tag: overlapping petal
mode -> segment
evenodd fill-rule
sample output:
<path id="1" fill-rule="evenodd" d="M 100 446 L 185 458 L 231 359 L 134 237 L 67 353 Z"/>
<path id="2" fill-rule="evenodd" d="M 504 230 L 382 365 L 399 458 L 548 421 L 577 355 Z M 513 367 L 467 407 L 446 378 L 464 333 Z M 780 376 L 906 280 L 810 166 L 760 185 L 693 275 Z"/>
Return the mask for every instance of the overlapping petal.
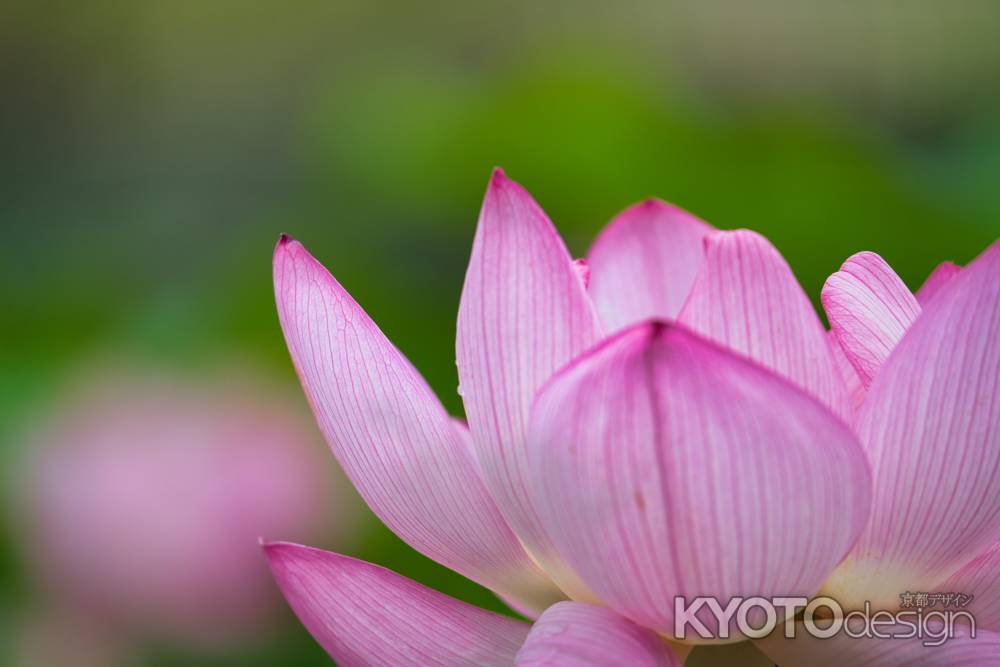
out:
<path id="1" fill-rule="evenodd" d="M 952 280 L 928 304 L 896 347 L 872 385 L 858 419 L 858 433 L 872 461 L 875 491 L 872 518 L 854 551 L 826 587 L 833 597 L 856 606 L 868 599 L 877 604 L 896 605 L 900 593 L 910 590 L 929 590 L 1000 538 L 1000 245 L 998 241 Z"/>
<path id="2" fill-rule="evenodd" d="M 868 518 L 870 475 L 864 453 L 847 426 L 820 403 L 774 373 L 678 326 L 654 322 L 627 329 L 596 347 L 555 377 L 540 393 L 533 409 L 530 430 L 532 485 L 545 526 L 584 582 L 610 607 L 637 622 L 661 632 L 674 633 L 674 596 L 712 595 L 726 601 L 735 596 L 812 595 L 849 549 Z"/>
<path id="3" fill-rule="evenodd" d="M 867 388 L 862 382 L 856 370 L 836 338 L 833 332 L 827 332 L 827 341 L 836 365 L 840 372 L 845 384 L 851 408 L 852 414 L 855 418 L 867 394 Z"/>
<path id="4" fill-rule="evenodd" d="M 938 265 L 931 273 L 916 293 L 916 299 L 921 305 L 925 305 L 943 286 L 962 270 L 961 267 L 949 261 L 945 261 Z"/>
<path id="5" fill-rule="evenodd" d="M 372 510 L 398 535 L 420 552 L 527 607 L 542 610 L 562 595 L 527 555 L 496 506 L 478 472 L 474 454 L 462 429 L 454 424 L 422 378 L 333 277 L 299 243 L 284 237 L 275 251 L 274 266 L 275 291 L 279 315 L 290 353 L 318 422 L 337 459 Z"/>
<path id="6" fill-rule="evenodd" d="M 883 625 L 876 630 L 885 637 L 891 634 L 896 638 L 877 638 L 873 636 L 853 638 L 842 632 L 831 638 L 821 639 L 810 636 L 798 622 L 795 639 L 786 639 L 780 630 L 765 639 L 754 643 L 781 667 L 986 667 L 997 664 L 997 659 L 1000 654 L 1000 634 L 978 630 L 973 638 L 966 625 L 955 625 L 953 636 L 940 645 L 934 645 L 941 641 L 936 635 L 946 630 L 945 626 L 931 627 L 931 634 L 906 639 L 901 638 L 911 630 L 905 625 Z M 859 625 L 853 630 L 857 635 L 863 631 Z"/>
<path id="7" fill-rule="evenodd" d="M 978 627 L 1000 633 L 1000 541 L 985 552 L 963 567 L 938 588 L 940 592 L 967 595 L 973 598 L 965 608 L 974 615 Z"/>
<path id="8" fill-rule="evenodd" d="M 916 299 L 899 277 L 880 256 L 871 252 L 862 252 L 854 255 L 844 262 L 840 269 L 828 278 L 822 290 L 822 302 L 830 323 L 831 330 L 864 386 L 869 387 L 879 369 L 921 311 Z"/>
<path id="9" fill-rule="evenodd" d="M 689 213 L 657 199 L 648 199 L 622 212 L 598 235 L 587 256 L 591 271 L 589 291 L 606 328 L 609 332 L 649 318 L 675 319 L 689 292 L 703 260 L 703 239 L 712 228 Z"/>
<path id="10" fill-rule="evenodd" d="M 510 667 L 529 630 L 527 624 L 477 608 L 437 592 L 381 567 L 344 556 L 294 544 L 277 543 L 264 546 L 266 555 L 282 593 L 303 624 L 334 660 L 343 667 L 398 667 L 402 665 L 420 665 L 430 667 Z"/>
<path id="11" fill-rule="evenodd" d="M 526 191 L 497 170 L 490 182 L 482 208 L 460 304 L 457 331 L 457 357 L 460 386 L 469 423 L 485 479 L 503 513 L 530 550 L 564 588 L 582 596 L 570 572 L 565 569 L 540 526 L 525 484 L 526 465 L 525 432 L 530 404 L 538 388 L 559 368 L 600 338 L 600 323 L 572 260 L 550 221 Z"/>
<path id="12" fill-rule="evenodd" d="M 679 317 L 679 321 L 710 338 L 753 359 L 796 383 L 843 417 L 849 418 L 851 413 L 846 387 L 825 339 L 825 331 L 809 300 L 797 282 L 787 263 L 765 238 L 748 230 L 714 232 L 705 238 L 705 261 Z"/>
<path id="13" fill-rule="evenodd" d="M 575 602 L 561 602 L 549 608 L 534 625 L 515 663 L 517 667 L 619 667 L 626 664 L 632 667 L 681 667 L 682 663 L 666 643 L 653 631 L 639 626 L 608 609 Z"/>

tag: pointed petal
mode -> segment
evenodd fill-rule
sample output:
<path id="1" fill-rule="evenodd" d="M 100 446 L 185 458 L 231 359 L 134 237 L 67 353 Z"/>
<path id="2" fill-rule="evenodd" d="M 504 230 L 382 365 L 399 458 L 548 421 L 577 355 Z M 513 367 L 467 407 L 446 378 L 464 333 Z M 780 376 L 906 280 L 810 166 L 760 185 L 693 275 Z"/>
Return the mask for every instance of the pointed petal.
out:
<path id="1" fill-rule="evenodd" d="M 318 422 L 337 459 L 366 502 L 387 526 L 418 551 L 486 586 L 532 607 L 543 608 L 562 596 L 527 555 L 495 505 L 479 475 L 472 450 L 461 430 L 454 424 L 422 378 L 333 277 L 299 243 L 286 238 L 279 242 L 274 259 L 275 292 L 280 320 L 291 355 Z"/>
<path id="2" fill-rule="evenodd" d="M 825 331 L 815 311 L 783 258 L 765 238 L 748 230 L 714 232 L 705 238 L 706 259 L 678 319 L 694 330 L 756 361 L 789 379 L 819 399 L 837 414 L 849 419 L 850 408 L 845 386 L 825 339 Z"/>
<path id="3" fill-rule="evenodd" d="M 866 599 L 885 609 L 897 604 L 899 593 L 909 590 L 933 590 L 934 586 L 1000 538 L 1000 277 L 1000 242 L 996 243 L 958 275 L 930 302 L 889 357 L 871 387 L 858 419 L 858 432 L 872 462 L 875 490 L 872 518 L 855 549 L 828 584 L 826 590 L 839 601 L 859 605 Z"/>
<path id="4" fill-rule="evenodd" d="M 527 624 L 480 609 L 432 590 L 384 568 L 348 557 L 295 544 L 277 543 L 265 545 L 265 552 L 281 591 L 301 622 L 334 660 L 343 667 L 426 665 L 430 667 L 510 666 L 529 631 Z"/>
<path id="5" fill-rule="evenodd" d="M 810 636 L 802 627 L 801 622 L 796 623 L 796 637 L 787 640 L 779 629 L 766 639 L 755 642 L 759 648 L 782 667 L 982 667 L 995 664 L 1000 651 L 1000 635 L 978 629 L 973 639 L 962 619 L 955 624 L 954 635 L 939 646 L 924 646 L 925 642 L 933 643 L 940 641 L 929 634 L 922 638 L 887 638 L 863 637 L 855 639 L 842 632 L 829 639 L 821 639 Z M 877 629 L 883 635 L 906 635 L 910 630 L 904 625 L 884 625 Z M 944 630 L 944 626 L 931 630 L 935 634 Z M 859 625 L 853 632 L 860 633 L 862 629 Z"/>
<path id="6" fill-rule="evenodd" d="M 525 430 L 530 404 L 538 388 L 559 368 L 600 338 L 599 323 L 574 264 L 552 224 L 526 191 L 496 170 L 485 196 L 461 299 L 457 330 L 457 357 L 460 388 L 484 477 L 502 512 L 529 549 L 564 589 L 573 588 L 572 575 L 562 572 L 559 560 L 540 526 L 525 487 Z"/>
<path id="7" fill-rule="evenodd" d="M 703 238 L 712 228 L 689 213 L 657 199 L 649 199 L 622 212 L 599 234 L 587 256 L 592 273 L 589 290 L 606 329 L 612 331 L 649 318 L 675 319 L 690 290 L 703 259 Z"/>
<path id="8" fill-rule="evenodd" d="M 541 390 L 531 420 L 532 487 L 548 531 L 586 585 L 611 608 L 641 624 L 673 637 L 674 597 L 710 595 L 726 600 L 734 596 L 811 595 L 847 552 L 866 521 L 870 494 L 870 477 L 864 453 L 846 425 L 815 400 L 775 374 L 680 327 L 656 322 L 625 329 L 573 363 Z"/>
<path id="9" fill-rule="evenodd" d="M 652 631 L 641 627 L 605 608 L 574 602 L 563 602 L 550 607 L 533 626 L 523 647 L 517 656 L 516 667 L 540 667 L 557 665 L 561 667 L 616 667 L 623 665 L 638 667 L 681 667 L 682 663 L 664 641 Z"/>
<path id="10" fill-rule="evenodd" d="M 822 302 L 835 337 L 866 388 L 870 386 L 873 379 L 890 353 L 920 312 L 920 306 L 904 283 L 881 257 L 872 252 L 862 252 L 854 255 L 844 262 L 840 270 L 829 277 L 822 290 Z"/>
<path id="11" fill-rule="evenodd" d="M 921 305 L 926 305 L 933 296 L 946 284 L 962 270 L 961 267 L 952 262 L 946 261 L 938 265 L 931 273 L 916 293 L 916 298 Z"/>
<path id="12" fill-rule="evenodd" d="M 1000 541 L 985 552 L 959 570 L 937 589 L 941 592 L 950 593 L 958 593 L 974 597 L 966 608 L 976 619 L 977 627 L 993 631 L 1000 632 Z"/>

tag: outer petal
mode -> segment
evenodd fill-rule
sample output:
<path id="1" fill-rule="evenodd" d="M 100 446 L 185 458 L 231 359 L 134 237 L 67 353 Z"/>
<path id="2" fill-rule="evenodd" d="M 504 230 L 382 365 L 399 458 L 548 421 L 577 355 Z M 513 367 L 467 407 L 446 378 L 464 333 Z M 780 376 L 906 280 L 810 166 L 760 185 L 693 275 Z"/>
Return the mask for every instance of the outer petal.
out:
<path id="1" fill-rule="evenodd" d="M 533 409 L 530 433 L 534 489 L 546 527 L 583 581 L 610 607 L 641 624 L 674 637 L 674 597 L 711 595 L 726 601 L 735 596 L 811 595 L 849 549 L 866 521 L 870 497 L 870 476 L 864 454 L 847 426 L 814 399 L 767 370 L 677 326 L 653 322 L 625 330 L 575 362 L 542 390 Z"/>
<path id="2" fill-rule="evenodd" d="M 834 335 L 866 388 L 870 386 L 873 379 L 890 353 L 920 312 L 920 305 L 903 282 L 879 255 L 869 252 L 861 252 L 850 257 L 839 270 L 827 279 L 822 292 L 822 301 Z"/>
<path id="3" fill-rule="evenodd" d="M 670 648 L 656 633 L 641 627 L 605 608 L 574 602 L 563 602 L 550 607 L 534 625 L 514 664 L 518 667 L 618 667 L 625 664 L 634 667 L 681 667 L 682 663 Z"/>
<path id="4" fill-rule="evenodd" d="M 922 305 L 926 305 L 933 296 L 946 284 L 962 270 L 961 267 L 952 262 L 946 261 L 938 265 L 931 273 L 916 293 L 916 299 Z"/>
<path id="5" fill-rule="evenodd" d="M 1000 538 L 1000 241 L 989 248 L 931 300 L 887 361 L 872 386 L 858 420 L 858 432 L 872 462 L 875 486 L 872 518 L 854 551 L 826 587 L 833 598 L 858 606 L 866 599 L 877 605 L 896 606 L 900 592 L 929 590 Z"/>
<path id="6" fill-rule="evenodd" d="M 277 543 L 265 546 L 267 557 L 282 593 L 303 624 L 336 662 L 343 667 L 419 665 L 431 667 L 451 667 L 510 666 L 529 630 L 527 624 L 477 608 L 437 592 L 381 567 L 344 556 L 294 544 Z"/>
<path id="7" fill-rule="evenodd" d="M 985 552 L 950 577 L 945 583 L 938 587 L 939 592 L 965 594 L 973 597 L 967 608 L 974 616 L 978 627 L 1000 633 L 1000 541 Z"/>
<path id="8" fill-rule="evenodd" d="M 675 319 L 689 292 L 703 260 L 703 238 L 712 228 L 689 213 L 657 199 L 649 199 L 622 212 L 597 237 L 588 254 L 591 276 L 589 290 L 606 329 L 610 331 L 650 318 Z"/>
<path id="9" fill-rule="evenodd" d="M 275 251 L 274 274 L 278 312 L 293 361 L 317 419 L 337 459 L 370 507 L 391 529 L 418 551 L 478 582 L 528 606 L 541 609 L 562 596 L 527 555 L 495 505 L 479 475 L 471 447 L 461 429 L 454 424 L 423 379 L 331 275 L 297 242 L 284 237 Z"/>
<path id="10" fill-rule="evenodd" d="M 570 573 L 566 572 L 541 528 L 525 486 L 526 455 L 524 437 L 530 404 L 539 386 L 556 370 L 600 338 L 598 319 L 566 248 L 545 214 L 523 189 L 498 170 L 493 175 L 483 205 L 459 309 L 457 332 L 457 357 L 460 388 L 484 477 L 501 510 L 530 550 L 565 589 L 581 595 Z"/>
<path id="11" fill-rule="evenodd" d="M 850 406 L 844 382 L 828 347 L 822 324 L 784 259 L 766 239 L 750 230 L 716 232 L 705 238 L 706 259 L 679 318 L 682 323 L 740 353 L 748 356 L 796 383 L 845 418 L 850 418 Z"/>
<path id="12" fill-rule="evenodd" d="M 797 623 L 796 638 L 786 640 L 781 631 L 777 631 L 767 638 L 756 643 L 758 647 L 782 667 L 986 667 L 997 664 L 997 658 L 1000 654 L 1000 634 L 978 630 L 975 638 L 970 637 L 963 620 L 955 626 L 955 635 L 940 646 L 925 646 L 924 642 L 937 643 L 931 636 L 909 639 L 897 638 L 879 639 L 872 637 L 852 638 L 842 633 L 828 639 L 819 639 L 811 636 Z M 879 629 L 880 634 L 906 634 L 909 630 L 904 626 L 884 626 Z"/>

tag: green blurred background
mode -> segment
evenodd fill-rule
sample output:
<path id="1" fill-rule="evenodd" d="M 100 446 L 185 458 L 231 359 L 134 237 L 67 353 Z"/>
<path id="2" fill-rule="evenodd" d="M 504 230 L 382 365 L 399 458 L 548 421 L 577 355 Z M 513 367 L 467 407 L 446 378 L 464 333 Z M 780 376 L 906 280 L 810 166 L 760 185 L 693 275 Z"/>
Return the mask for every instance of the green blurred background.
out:
<path id="1" fill-rule="evenodd" d="M 422 372 L 453 414 L 461 414 L 454 367 L 455 314 L 478 209 L 491 167 L 498 164 L 536 196 L 578 256 L 615 212 L 650 194 L 664 198 L 723 228 L 748 227 L 762 231 L 782 250 L 811 297 L 847 255 L 866 248 L 882 254 L 914 289 L 940 260 L 968 261 L 1000 234 L 1000 4 L 990 0 L 954 2 L 757 2 L 617 3 L 276 1 L 15 2 L 0 5 L 0 225 L 4 295 L 0 426 L 7 481 L 17 477 L 22 434 L 45 419 L 53 396 L 79 365 L 108 353 L 194 372 L 223 360 L 246 360 L 301 402 L 274 313 L 269 256 L 280 231 L 294 235 L 322 260 Z M 503 609 L 490 594 L 414 554 L 383 528 L 372 525 L 351 551 L 476 604 Z M 284 632 L 263 648 L 210 657 L 161 647 L 146 652 L 145 664 L 325 665 L 326 657 L 288 616 Z M 2 532 L 0 623 L 16 619 L 34 598 L 13 516 Z"/>

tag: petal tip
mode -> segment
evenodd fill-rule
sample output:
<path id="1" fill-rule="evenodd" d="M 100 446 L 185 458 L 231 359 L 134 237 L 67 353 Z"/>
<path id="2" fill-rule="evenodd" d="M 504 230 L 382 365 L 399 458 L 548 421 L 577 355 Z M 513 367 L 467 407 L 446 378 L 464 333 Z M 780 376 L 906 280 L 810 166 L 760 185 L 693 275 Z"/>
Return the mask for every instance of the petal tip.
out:
<path id="1" fill-rule="evenodd" d="M 490 185 L 493 186 L 502 186 L 510 180 L 507 176 L 503 168 L 496 165 L 491 172 Z"/>
<path id="2" fill-rule="evenodd" d="M 523 196 L 527 196 L 527 192 L 516 182 L 507 175 L 503 168 L 498 166 L 493 168 L 489 179 L 484 202 L 484 206 L 496 206 L 508 197 L 512 197 L 516 200 Z"/>
<path id="3" fill-rule="evenodd" d="M 665 320 L 657 319 L 653 319 L 648 321 L 645 325 L 648 331 L 651 340 L 656 340 L 664 337 L 670 332 L 677 329 L 676 325 Z"/>
<path id="4" fill-rule="evenodd" d="M 282 551 L 287 551 L 289 547 L 295 548 L 293 547 L 299 546 L 287 542 L 279 541 L 271 541 L 262 537 L 258 537 L 258 543 L 261 548 L 269 558 L 275 555 Z"/>
<path id="5" fill-rule="evenodd" d="M 644 211 L 648 212 L 672 208 L 669 204 L 663 200 L 654 196 L 648 196 L 640 201 L 631 208 L 634 211 Z"/>
<path id="6" fill-rule="evenodd" d="M 870 258 L 884 261 L 882 257 L 877 253 L 870 250 L 862 250 L 851 255 L 843 262 L 842 266 L 851 264 L 853 262 L 864 259 Z"/>
<path id="7" fill-rule="evenodd" d="M 275 255 L 284 248 L 290 247 L 296 245 L 302 245 L 293 237 L 287 233 L 281 232 L 275 246 Z"/>
<path id="8" fill-rule="evenodd" d="M 291 569 L 295 569 L 297 563 L 314 562 L 318 559 L 329 565 L 342 566 L 355 559 L 346 556 L 291 542 L 283 541 L 265 541 L 260 545 L 273 573 L 279 578 Z"/>
<path id="9" fill-rule="evenodd" d="M 263 537 L 259 538 L 261 547 L 269 556 L 284 553 L 306 553 L 320 551 L 315 548 L 291 542 L 280 540 L 270 540 Z"/>
<path id="10" fill-rule="evenodd" d="M 274 257 L 276 258 L 284 252 L 288 252 L 297 249 L 304 249 L 304 246 L 292 236 L 283 232 L 279 236 L 274 249 Z"/>
<path id="11" fill-rule="evenodd" d="M 648 196 L 621 211 L 608 225 L 599 236 L 608 230 L 637 217 L 642 221 L 652 216 L 675 216 L 691 222 L 700 223 L 708 227 L 706 223 L 684 209 L 656 196 Z"/>

